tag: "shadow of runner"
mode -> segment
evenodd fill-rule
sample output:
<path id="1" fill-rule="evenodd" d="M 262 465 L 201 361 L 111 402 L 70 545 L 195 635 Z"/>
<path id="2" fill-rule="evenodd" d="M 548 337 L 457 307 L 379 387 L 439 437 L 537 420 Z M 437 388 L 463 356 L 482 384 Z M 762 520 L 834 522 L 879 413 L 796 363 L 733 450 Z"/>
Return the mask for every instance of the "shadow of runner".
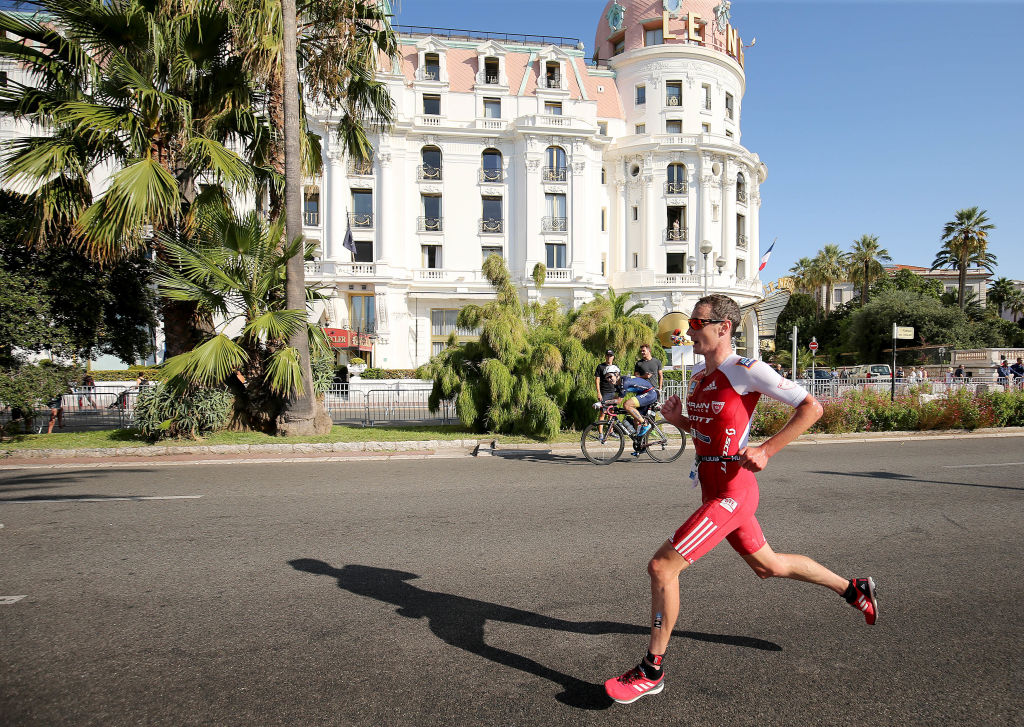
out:
<path id="1" fill-rule="evenodd" d="M 592 684 L 553 669 L 524 656 L 485 644 L 484 628 L 487 621 L 497 621 L 586 635 L 617 634 L 649 635 L 648 627 L 604 621 L 574 622 L 485 601 L 421 589 L 406 582 L 420 576 L 403 571 L 359 565 L 346 565 L 339 569 L 319 560 L 304 558 L 288 561 L 298 571 L 335 578 L 340 589 L 398 606 L 398 615 L 414 619 L 427 618 L 430 630 L 444 642 L 497 663 L 545 678 L 561 686 L 564 691 L 555 698 L 562 703 L 581 709 L 605 709 L 613 704 L 601 684 Z M 771 651 L 782 651 L 777 644 L 755 638 L 673 631 L 673 636 Z"/>

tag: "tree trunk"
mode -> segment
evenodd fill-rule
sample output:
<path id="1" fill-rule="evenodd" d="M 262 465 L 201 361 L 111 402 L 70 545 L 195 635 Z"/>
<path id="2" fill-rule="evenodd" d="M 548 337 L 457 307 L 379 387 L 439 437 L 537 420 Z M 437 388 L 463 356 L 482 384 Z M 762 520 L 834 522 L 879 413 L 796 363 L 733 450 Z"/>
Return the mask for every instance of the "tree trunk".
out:
<path id="1" fill-rule="evenodd" d="M 867 304 L 868 300 L 869 278 L 869 263 L 866 261 L 864 269 L 864 279 L 862 293 L 862 306 Z"/>
<path id="2" fill-rule="evenodd" d="M 966 282 L 966 264 L 961 264 L 959 267 L 958 284 L 959 282 L 958 300 L 961 311 L 965 310 L 966 300 L 966 292 L 965 288 Z"/>
<path id="3" fill-rule="evenodd" d="M 289 241 L 302 234 L 302 182 L 298 78 L 296 44 L 297 40 L 296 0 L 282 0 L 284 120 L 285 164 L 285 203 L 286 234 Z M 301 436 L 327 432 L 330 427 L 330 420 L 315 399 L 313 387 L 307 331 L 304 326 L 289 339 L 288 344 L 297 351 L 301 370 L 302 393 L 295 391 L 287 400 L 278 423 L 278 433 L 287 436 Z M 286 269 L 286 304 L 289 309 L 306 311 L 303 252 L 301 248 L 288 261 Z"/>

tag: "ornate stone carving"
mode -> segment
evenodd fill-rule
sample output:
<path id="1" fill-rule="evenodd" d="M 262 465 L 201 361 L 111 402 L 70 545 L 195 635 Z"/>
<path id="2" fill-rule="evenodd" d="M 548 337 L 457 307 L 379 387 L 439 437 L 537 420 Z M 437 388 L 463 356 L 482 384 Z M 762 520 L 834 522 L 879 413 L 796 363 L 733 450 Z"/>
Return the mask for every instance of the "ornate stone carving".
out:
<path id="1" fill-rule="evenodd" d="M 645 186 L 652 186 L 654 179 L 654 174 L 645 174 L 640 177 L 640 182 Z"/>
<path id="2" fill-rule="evenodd" d="M 419 186 L 421 193 L 428 194 L 442 194 L 442 189 L 441 185 L 431 184 L 427 184 Z"/>
<path id="3" fill-rule="evenodd" d="M 527 170 L 531 172 L 535 172 L 539 170 L 542 162 L 538 159 L 529 159 L 525 161 Z"/>
<path id="4" fill-rule="evenodd" d="M 392 162 L 392 154 L 389 152 L 383 152 L 379 154 L 379 162 L 382 167 L 389 167 Z"/>
<path id="5" fill-rule="evenodd" d="M 572 163 L 573 175 L 581 175 L 584 173 L 586 166 L 586 161 L 578 161 Z"/>

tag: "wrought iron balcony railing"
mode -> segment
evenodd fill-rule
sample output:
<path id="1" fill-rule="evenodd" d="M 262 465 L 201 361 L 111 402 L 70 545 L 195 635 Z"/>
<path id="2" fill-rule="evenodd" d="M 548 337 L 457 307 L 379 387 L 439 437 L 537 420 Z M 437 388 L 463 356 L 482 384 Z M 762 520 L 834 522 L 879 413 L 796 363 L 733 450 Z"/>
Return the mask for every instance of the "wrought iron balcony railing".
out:
<path id="1" fill-rule="evenodd" d="M 503 169 L 493 169 L 481 168 L 479 176 L 481 182 L 490 183 L 500 183 L 504 181 Z"/>
<path id="2" fill-rule="evenodd" d="M 737 201 L 744 203 L 748 202 L 747 201 L 747 193 L 745 189 L 739 188 L 737 190 L 736 197 Z"/>
<path id="3" fill-rule="evenodd" d="M 668 95 L 666 98 L 666 105 L 669 106 L 676 107 L 681 106 L 681 97 L 677 95 Z"/>
<path id="4" fill-rule="evenodd" d="M 320 215 L 318 211 L 303 211 L 303 225 L 311 227 L 318 227 L 320 224 Z"/>
<path id="5" fill-rule="evenodd" d="M 747 235 L 743 234 L 738 234 L 736 240 L 736 244 L 738 249 L 746 250 L 748 246 L 748 239 Z"/>
<path id="6" fill-rule="evenodd" d="M 546 182 L 565 182 L 567 177 L 567 171 L 566 167 L 544 167 L 542 171 L 542 180 Z"/>
<path id="7" fill-rule="evenodd" d="M 349 212 L 349 221 L 352 226 L 358 228 L 373 228 L 373 213 L 365 213 Z"/>
<path id="8" fill-rule="evenodd" d="M 417 70 L 416 76 L 417 80 L 430 81 L 436 81 L 440 79 L 440 68 L 436 66 L 425 66 Z"/>
<path id="9" fill-rule="evenodd" d="M 499 77 L 497 73 L 477 72 L 477 84 L 484 84 L 497 85 L 499 82 Z"/>
<path id="10" fill-rule="evenodd" d="M 542 230 L 546 232 L 567 232 L 567 217 L 558 217 L 546 216 L 542 218 Z"/>
<path id="11" fill-rule="evenodd" d="M 665 193 L 671 195 L 687 194 L 688 189 L 688 185 L 686 181 L 676 182 L 670 181 L 665 183 Z"/>
<path id="12" fill-rule="evenodd" d="M 561 76 L 556 75 L 554 76 L 542 76 L 539 80 L 539 85 L 541 88 L 556 89 L 561 89 L 563 88 Z"/>
<path id="13" fill-rule="evenodd" d="M 417 167 L 417 181 L 438 181 L 442 180 L 442 171 L 440 167 L 435 167 L 428 165 L 421 165 Z"/>
<path id="14" fill-rule="evenodd" d="M 421 232 L 438 232 L 443 231 L 443 217 L 428 217 L 422 216 L 417 218 L 417 229 Z"/>
<path id="15" fill-rule="evenodd" d="M 503 219 L 483 218 L 479 220 L 479 230 L 481 234 L 500 234 L 504 232 L 504 224 Z"/>
<path id="16" fill-rule="evenodd" d="M 665 230 L 665 241 L 678 242 L 688 240 L 687 228 L 683 227 L 670 227 Z"/>

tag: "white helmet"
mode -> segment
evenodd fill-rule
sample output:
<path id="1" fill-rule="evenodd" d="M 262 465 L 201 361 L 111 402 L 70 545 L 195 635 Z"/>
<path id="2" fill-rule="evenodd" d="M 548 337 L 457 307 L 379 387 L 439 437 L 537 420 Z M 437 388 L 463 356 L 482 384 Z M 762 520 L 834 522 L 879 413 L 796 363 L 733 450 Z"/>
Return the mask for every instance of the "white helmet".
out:
<path id="1" fill-rule="evenodd" d="M 610 374 L 620 374 L 620 370 L 618 366 L 611 364 L 606 367 L 602 376 L 606 376 Z"/>

